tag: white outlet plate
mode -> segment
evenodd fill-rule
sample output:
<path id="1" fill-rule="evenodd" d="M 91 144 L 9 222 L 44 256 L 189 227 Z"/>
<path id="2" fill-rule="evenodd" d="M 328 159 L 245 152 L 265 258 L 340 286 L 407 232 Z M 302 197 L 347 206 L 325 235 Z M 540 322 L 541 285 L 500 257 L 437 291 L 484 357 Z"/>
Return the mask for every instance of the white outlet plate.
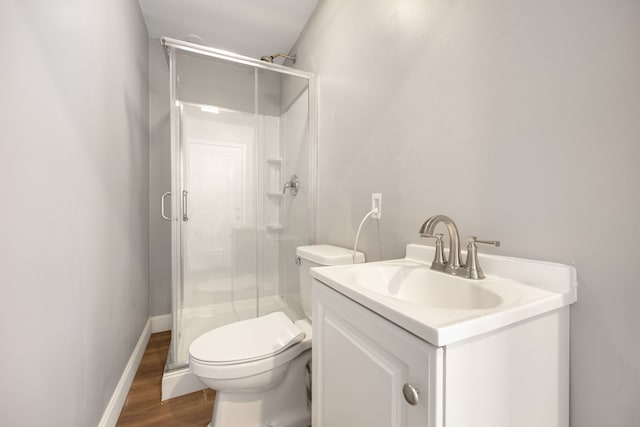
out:
<path id="1" fill-rule="evenodd" d="M 374 214 L 372 214 L 372 218 L 379 219 L 381 218 L 382 210 L 382 194 L 380 193 L 372 193 L 371 202 L 372 200 L 372 210 L 376 208 L 378 208 L 378 212 Z"/>

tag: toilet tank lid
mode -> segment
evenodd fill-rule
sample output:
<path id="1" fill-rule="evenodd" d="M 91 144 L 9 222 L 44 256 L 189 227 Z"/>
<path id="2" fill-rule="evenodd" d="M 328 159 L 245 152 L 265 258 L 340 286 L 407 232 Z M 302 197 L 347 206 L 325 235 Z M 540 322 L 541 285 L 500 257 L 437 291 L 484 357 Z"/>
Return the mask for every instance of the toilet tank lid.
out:
<path id="1" fill-rule="evenodd" d="M 296 251 L 297 256 L 312 262 L 322 265 L 341 265 L 354 263 L 354 260 L 352 255 L 353 251 L 348 249 L 326 244 L 299 246 Z M 355 263 L 362 263 L 366 261 L 363 252 L 356 252 Z"/>

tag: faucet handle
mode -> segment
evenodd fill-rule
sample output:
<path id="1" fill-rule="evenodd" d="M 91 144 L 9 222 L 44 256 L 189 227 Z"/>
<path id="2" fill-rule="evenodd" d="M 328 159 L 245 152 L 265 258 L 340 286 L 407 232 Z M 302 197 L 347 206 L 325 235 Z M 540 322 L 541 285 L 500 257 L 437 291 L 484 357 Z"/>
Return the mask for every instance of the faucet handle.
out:
<path id="1" fill-rule="evenodd" d="M 465 265 L 467 278 L 476 279 L 483 279 L 485 276 L 478 262 L 477 253 L 477 248 L 476 244 L 480 244 L 489 245 L 496 247 L 500 246 L 500 241 L 492 241 L 478 240 L 475 236 L 471 236 L 468 238 L 467 253 L 467 259 Z"/>
<path id="2" fill-rule="evenodd" d="M 437 264 L 442 266 L 445 264 L 444 255 L 444 244 L 443 240 L 444 234 L 440 233 L 437 233 L 433 235 L 430 234 L 420 233 L 420 237 L 425 238 L 436 238 L 435 245 L 436 249 L 434 259 L 432 263 L 432 267 Z"/>
<path id="3" fill-rule="evenodd" d="M 468 241 L 468 246 L 470 245 L 477 244 L 481 244 L 488 245 L 496 247 L 500 247 L 500 241 L 496 241 L 478 240 L 477 237 L 473 236 L 469 236 Z"/>

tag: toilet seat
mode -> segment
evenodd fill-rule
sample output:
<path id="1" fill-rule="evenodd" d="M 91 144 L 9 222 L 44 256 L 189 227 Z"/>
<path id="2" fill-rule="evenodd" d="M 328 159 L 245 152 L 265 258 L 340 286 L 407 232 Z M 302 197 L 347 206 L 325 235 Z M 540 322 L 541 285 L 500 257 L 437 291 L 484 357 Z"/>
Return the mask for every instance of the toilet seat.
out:
<path id="1" fill-rule="evenodd" d="M 283 312 L 276 312 L 262 317 L 243 321 L 221 327 L 202 335 L 194 340 L 189 349 L 191 370 L 195 375 L 207 378 L 229 379 L 246 377 L 252 375 L 273 370 L 289 362 L 304 351 L 311 348 L 311 327 L 307 327 L 308 321 L 292 322 Z"/>
<path id="2" fill-rule="evenodd" d="M 275 312 L 261 317 L 241 321 L 217 328 L 202 335 L 192 342 L 189 351 L 191 358 L 203 363 L 214 365 L 228 365 L 249 362 L 271 357 L 302 341 L 306 335 L 283 312 Z"/>

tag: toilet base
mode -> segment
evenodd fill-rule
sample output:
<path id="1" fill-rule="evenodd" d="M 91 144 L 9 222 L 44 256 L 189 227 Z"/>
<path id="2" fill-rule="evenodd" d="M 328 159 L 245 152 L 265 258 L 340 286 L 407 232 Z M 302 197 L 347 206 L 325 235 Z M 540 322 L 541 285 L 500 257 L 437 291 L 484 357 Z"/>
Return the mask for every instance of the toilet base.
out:
<path id="1" fill-rule="evenodd" d="M 307 390 L 306 365 L 311 357 L 311 349 L 308 349 L 291 361 L 289 368 L 283 380 L 276 386 L 264 391 L 252 393 L 230 393 L 222 391 L 217 391 L 212 416 L 212 420 L 208 427 L 225 427 L 232 426 L 255 427 L 307 427 L 311 425 L 311 416 L 310 409 L 307 404 Z"/>

